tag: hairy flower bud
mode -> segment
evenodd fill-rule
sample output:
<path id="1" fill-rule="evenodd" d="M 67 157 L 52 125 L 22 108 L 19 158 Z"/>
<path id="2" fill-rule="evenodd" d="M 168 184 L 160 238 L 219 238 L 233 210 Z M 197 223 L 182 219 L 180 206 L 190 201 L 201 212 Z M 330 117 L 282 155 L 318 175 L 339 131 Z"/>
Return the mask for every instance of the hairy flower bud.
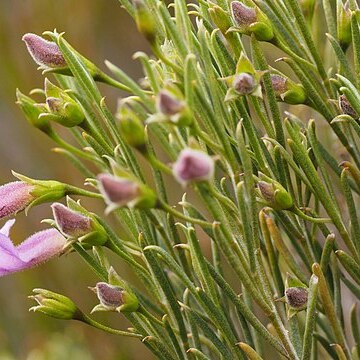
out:
<path id="1" fill-rule="evenodd" d="M 107 235 L 105 229 L 94 219 L 82 213 L 69 208 L 60 203 L 55 203 L 51 205 L 56 226 L 65 236 L 78 239 L 84 245 L 96 246 L 103 245 L 107 240 Z M 83 209 L 79 204 L 75 203 L 78 208 Z"/>
<path id="2" fill-rule="evenodd" d="M 277 74 L 271 74 L 271 80 L 274 91 L 278 99 L 285 102 L 289 104 L 301 104 L 305 102 L 307 98 L 303 86 L 295 83 L 288 78 Z"/>
<path id="3" fill-rule="evenodd" d="M 41 119 L 45 119 L 50 121 L 54 121 L 66 127 L 73 127 L 81 124 L 85 120 L 85 116 L 79 104 L 74 100 L 62 89 L 58 87 L 53 84 L 47 79 L 45 79 L 45 88 L 47 111 L 42 113 L 39 117 Z"/>
<path id="4" fill-rule="evenodd" d="M 290 306 L 289 307 L 295 310 L 302 310 L 306 308 L 307 307 L 308 295 L 308 291 L 306 288 L 302 287 L 290 287 L 286 289 L 285 294 L 286 303 Z"/>
<path id="5" fill-rule="evenodd" d="M 233 87 L 238 94 L 242 95 L 246 95 L 251 94 L 258 85 L 255 79 L 251 74 L 245 73 L 242 73 L 235 75 L 233 82 Z"/>
<path id="6" fill-rule="evenodd" d="M 120 177 L 108 174 L 101 174 L 98 176 L 99 184 L 99 189 L 108 205 L 107 211 L 109 212 L 117 208 L 124 206 L 142 208 L 152 208 L 156 206 L 157 198 L 153 191 L 145 185 L 138 182 L 130 178 Z"/>
<path id="7" fill-rule="evenodd" d="M 190 125 L 192 121 L 192 117 L 191 117 L 188 109 L 185 102 L 176 94 L 167 90 L 163 89 L 159 93 L 157 97 L 156 105 L 159 112 L 167 118 L 173 123 L 182 126 L 186 126 Z"/>
<path id="8" fill-rule="evenodd" d="M 263 174 L 260 175 L 261 180 L 257 184 L 258 195 L 263 203 L 267 206 L 271 207 L 276 210 L 285 210 L 290 209 L 294 206 L 293 200 L 291 196 L 281 184 L 274 180 L 268 177 Z"/>
<path id="9" fill-rule="evenodd" d="M 0 219 L 13 215 L 20 211 L 24 210 L 35 198 L 31 193 L 35 186 L 20 181 L 16 181 L 0 186 Z"/>
<path id="10" fill-rule="evenodd" d="M 119 286 L 109 284 L 105 282 L 98 282 L 95 287 L 90 289 L 95 292 L 100 302 L 101 303 L 93 308 L 92 313 L 98 311 L 108 311 L 129 312 L 133 312 L 137 310 L 139 306 L 139 303 L 137 298 L 133 292 L 130 292 L 123 288 Z"/>
<path id="11" fill-rule="evenodd" d="M 59 319 L 69 320 L 72 319 L 78 320 L 82 320 L 82 314 L 73 301 L 67 297 L 64 296 L 45 289 L 34 289 L 33 291 L 34 295 L 29 296 L 29 298 L 35 300 L 39 305 L 30 308 L 29 311 L 40 312 L 52 317 Z"/>
<path id="12" fill-rule="evenodd" d="M 271 23 L 265 14 L 254 4 L 254 6 L 248 6 L 243 3 L 239 1 L 232 1 L 231 4 L 232 15 L 236 25 L 235 30 L 248 35 L 254 34 L 259 41 L 269 41 L 273 39 L 274 35 Z"/>
<path id="13" fill-rule="evenodd" d="M 358 119 L 359 117 L 359 116 L 355 110 L 353 108 L 349 102 L 345 95 L 340 95 L 339 98 L 339 106 L 340 108 L 343 113 L 344 114 L 348 115 L 354 118 L 354 119 Z"/>
<path id="14" fill-rule="evenodd" d="M 38 65 L 50 68 L 62 68 L 67 67 L 66 62 L 60 50 L 55 42 L 48 41 L 41 37 L 35 34 L 28 33 L 23 36 L 22 40 L 26 43 L 27 48 L 30 54 L 34 60 Z"/>
<path id="15" fill-rule="evenodd" d="M 177 181 L 182 184 L 185 185 L 190 182 L 195 181 L 209 181 L 213 178 L 214 172 L 214 162 L 212 158 L 208 155 L 202 151 L 196 150 L 189 148 L 185 148 L 187 149 L 182 150 L 176 162 L 173 167 L 173 173 Z"/>

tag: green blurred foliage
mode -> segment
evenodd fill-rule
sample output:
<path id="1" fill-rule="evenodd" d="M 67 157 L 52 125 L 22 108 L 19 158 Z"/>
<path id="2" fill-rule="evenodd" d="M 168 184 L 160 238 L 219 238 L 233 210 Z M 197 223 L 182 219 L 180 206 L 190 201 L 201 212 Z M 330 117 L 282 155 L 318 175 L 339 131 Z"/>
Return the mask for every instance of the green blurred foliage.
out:
<path id="1" fill-rule="evenodd" d="M 82 185 L 83 179 L 70 163 L 50 150 L 53 145 L 42 133 L 29 126 L 15 103 L 15 90 L 18 86 L 26 95 L 33 87 L 43 88 L 43 77 L 27 52 L 25 45 L 20 39 L 25 32 L 32 32 L 40 35 L 43 31 L 56 29 L 67 32 L 67 39 L 82 53 L 104 70 L 103 60 L 108 59 L 118 65 L 136 79 L 141 77 L 140 65 L 131 58 L 133 53 L 138 50 L 147 50 L 145 41 L 137 32 L 133 22 L 116 0 L 107 1 L 101 0 L 63 0 L 59 1 L 39 0 L 0 0 L 0 184 L 13 180 L 10 170 L 15 170 L 35 178 L 56 178 L 73 184 Z M 0 360 L 24 359 L 29 360 L 59 360 L 72 359 L 81 360 L 100 359 L 105 360 L 148 359 L 152 358 L 144 346 L 139 346 L 138 340 L 125 339 L 103 333 L 80 323 L 60 321 L 37 314 L 29 313 L 27 309 L 34 304 L 26 298 L 34 287 L 42 287 L 70 296 L 84 311 L 89 312 L 97 302 L 96 297 L 85 287 L 94 285 L 97 279 L 78 258 L 71 255 L 53 261 L 33 270 L 0 279 Z M 31 216 L 19 215 L 12 236 L 19 243 L 31 233 L 44 228 L 39 222 L 44 218 L 50 217 L 50 207 L 46 204 L 31 211 Z M 97 319 L 116 328 L 125 329 L 129 325 L 122 315 L 105 314 L 96 316 Z M 115 111 L 116 99 L 122 94 L 108 87 L 101 87 L 101 91 L 106 96 L 112 110 Z M 118 271 L 127 274 L 127 270 L 114 263 Z"/>

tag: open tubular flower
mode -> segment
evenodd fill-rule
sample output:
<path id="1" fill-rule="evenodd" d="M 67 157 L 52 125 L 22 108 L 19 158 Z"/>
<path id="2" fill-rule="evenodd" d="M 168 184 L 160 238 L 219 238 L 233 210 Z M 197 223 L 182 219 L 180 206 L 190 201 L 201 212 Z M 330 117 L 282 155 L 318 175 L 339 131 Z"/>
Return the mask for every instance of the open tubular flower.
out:
<path id="1" fill-rule="evenodd" d="M 15 221 L 16 220 L 9 220 L 0 231 L 0 276 L 2 276 L 30 268 L 45 262 L 55 256 L 60 254 L 67 240 L 55 229 L 49 229 L 38 232 L 32 235 L 19 245 L 15 246 L 9 237 L 10 230 Z"/>

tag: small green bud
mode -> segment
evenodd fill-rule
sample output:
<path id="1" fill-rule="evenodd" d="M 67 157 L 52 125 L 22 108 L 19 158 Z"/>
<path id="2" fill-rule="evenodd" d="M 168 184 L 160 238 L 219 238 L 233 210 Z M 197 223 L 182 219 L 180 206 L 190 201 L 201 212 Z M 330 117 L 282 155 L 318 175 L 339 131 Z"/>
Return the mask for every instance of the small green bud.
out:
<path id="1" fill-rule="evenodd" d="M 351 18 L 352 16 L 348 1 L 344 4 L 342 4 L 338 6 L 337 13 L 337 34 L 340 46 L 345 52 L 347 48 L 348 48 L 352 41 Z"/>
<path id="2" fill-rule="evenodd" d="M 28 297 L 34 299 L 38 304 L 38 306 L 31 307 L 28 311 L 41 312 L 52 317 L 59 319 L 69 320 L 72 319 L 78 320 L 82 320 L 82 313 L 77 307 L 72 300 L 64 296 L 45 289 L 34 289 L 32 293 L 36 294 Z"/>
<path id="3" fill-rule="evenodd" d="M 78 103 L 74 100 L 62 89 L 58 87 L 53 84 L 47 79 L 45 79 L 45 88 L 47 111 L 41 114 L 40 118 L 49 120 L 54 121 L 66 127 L 73 127 L 81 124 L 85 119 L 84 113 Z"/>
<path id="4" fill-rule="evenodd" d="M 209 12 L 210 17 L 214 24 L 219 28 L 221 32 L 225 35 L 229 28 L 232 26 L 231 19 L 226 11 L 216 4 L 210 3 Z"/>
<path id="5" fill-rule="evenodd" d="M 120 107 L 117 114 L 118 122 L 119 129 L 122 136 L 128 145 L 138 149 L 141 151 L 145 150 L 146 140 L 146 135 L 143 123 L 129 107 L 124 105 Z"/>
<path id="6" fill-rule="evenodd" d="M 145 1 L 141 0 L 134 0 L 133 2 L 135 6 L 135 21 L 139 32 L 144 35 L 147 40 L 152 44 L 155 42 L 156 36 L 156 26 L 153 15 L 147 5 Z"/>
<path id="7" fill-rule="evenodd" d="M 288 78 L 277 74 L 271 74 L 271 80 L 274 91 L 278 99 L 286 103 L 291 104 L 304 104 L 307 98 L 304 88 L 301 84 L 297 84 L 292 81 Z"/>
<path id="8" fill-rule="evenodd" d="M 17 89 L 16 93 L 17 99 L 16 103 L 18 104 L 25 116 L 27 120 L 31 125 L 45 133 L 48 134 L 51 132 L 51 126 L 48 120 L 40 117 L 40 114 L 47 110 L 45 104 L 42 106 L 29 97 L 23 94 Z"/>
<path id="9" fill-rule="evenodd" d="M 311 21 L 313 17 L 316 1 L 317 0 L 300 0 L 299 3 L 299 4 L 304 15 L 307 18 Z"/>
<path id="10" fill-rule="evenodd" d="M 258 195 L 263 203 L 268 206 L 276 210 L 285 210 L 290 209 L 294 206 L 293 200 L 291 196 L 283 186 L 278 182 L 268 177 L 263 174 L 260 174 L 260 180 L 257 184 L 257 189 Z"/>
<path id="11" fill-rule="evenodd" d="M 240 32 L 244 34 L 249 35 L 254 34 L 259 41 L 270 41 L 274 38 L 274 34 L 271 23 L 267 16 L 251 1 L 247 0 L 245 3 L 237 1 L 233 1 L 231 4 L 232 15 L 235 23 L 235 29 Z"/>

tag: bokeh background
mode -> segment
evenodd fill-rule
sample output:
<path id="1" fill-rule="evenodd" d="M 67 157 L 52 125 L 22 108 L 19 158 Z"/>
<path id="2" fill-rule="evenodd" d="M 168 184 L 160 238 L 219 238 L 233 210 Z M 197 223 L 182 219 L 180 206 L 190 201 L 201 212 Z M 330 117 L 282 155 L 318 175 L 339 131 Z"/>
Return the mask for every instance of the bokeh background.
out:
<path id="1" fill-rule="evenodd" d="M 117 0 L 63 0 L 59 1 L 39 0 L 0 0 L 0 184 L 13 180 L 10 170 L 14 170 L 35 178 L 55 178 L 74 184 L 81 185 L 81 178 L 76 170 L 59 155 L 50 151 L 54 144 L 39 131 L 29 126 L 15 103 L 15 91 L 17 87 L 26 95 L 32 88 L 43 88 L 43 77 L 26 51 L 25 45 L 21 40 L 23 33 L 32 32 L 40 35 L 43 31 L 56 29 L 66 32 L 66 38 L 77 49 L 105 71 L 104 59 L 108 59 L 119 66 L 136 79 L 142 76 L 138 62 L 132 60 L 132 54 L 138 50 L 148 50 L 145 41 L 137 32 L 133 21 L 121 7 Z M 85 311 L 89 311 L 96 303 L 95 296 L 85 287 L 95 285 L 96 278 L 77 257 L 71 255 L 43 265 L 39 268 L 0 279 L 0 360 L 63 360 L 67 359 L 82 360 L 100 359 L 104 360 L 153 359 L 144 346 L 139 346 L 138 340 L 126 339 L 103 333 L 80 323 L 52 319 L 37 313 L 29 313 L 28 308 L 34 304 L 27 297 L 33 288 L 44 287 L 67 295 L 76 301 Z M 51 214 L 49 206 L 45 204 L 31 211 L 31 216 L 20 215 L 11 235 L 18 243 L 32 233 L 46 227 L 39 222 Z M 105 314 L 96 318 L 119 329 L 125 329 L 128 325 L 122 315 L 116 316 Z M 101 91 L 105 95 L 112 110 L 116 109 L 116 99 L 123 94 L 108 87 L 102 87 Z"/>

